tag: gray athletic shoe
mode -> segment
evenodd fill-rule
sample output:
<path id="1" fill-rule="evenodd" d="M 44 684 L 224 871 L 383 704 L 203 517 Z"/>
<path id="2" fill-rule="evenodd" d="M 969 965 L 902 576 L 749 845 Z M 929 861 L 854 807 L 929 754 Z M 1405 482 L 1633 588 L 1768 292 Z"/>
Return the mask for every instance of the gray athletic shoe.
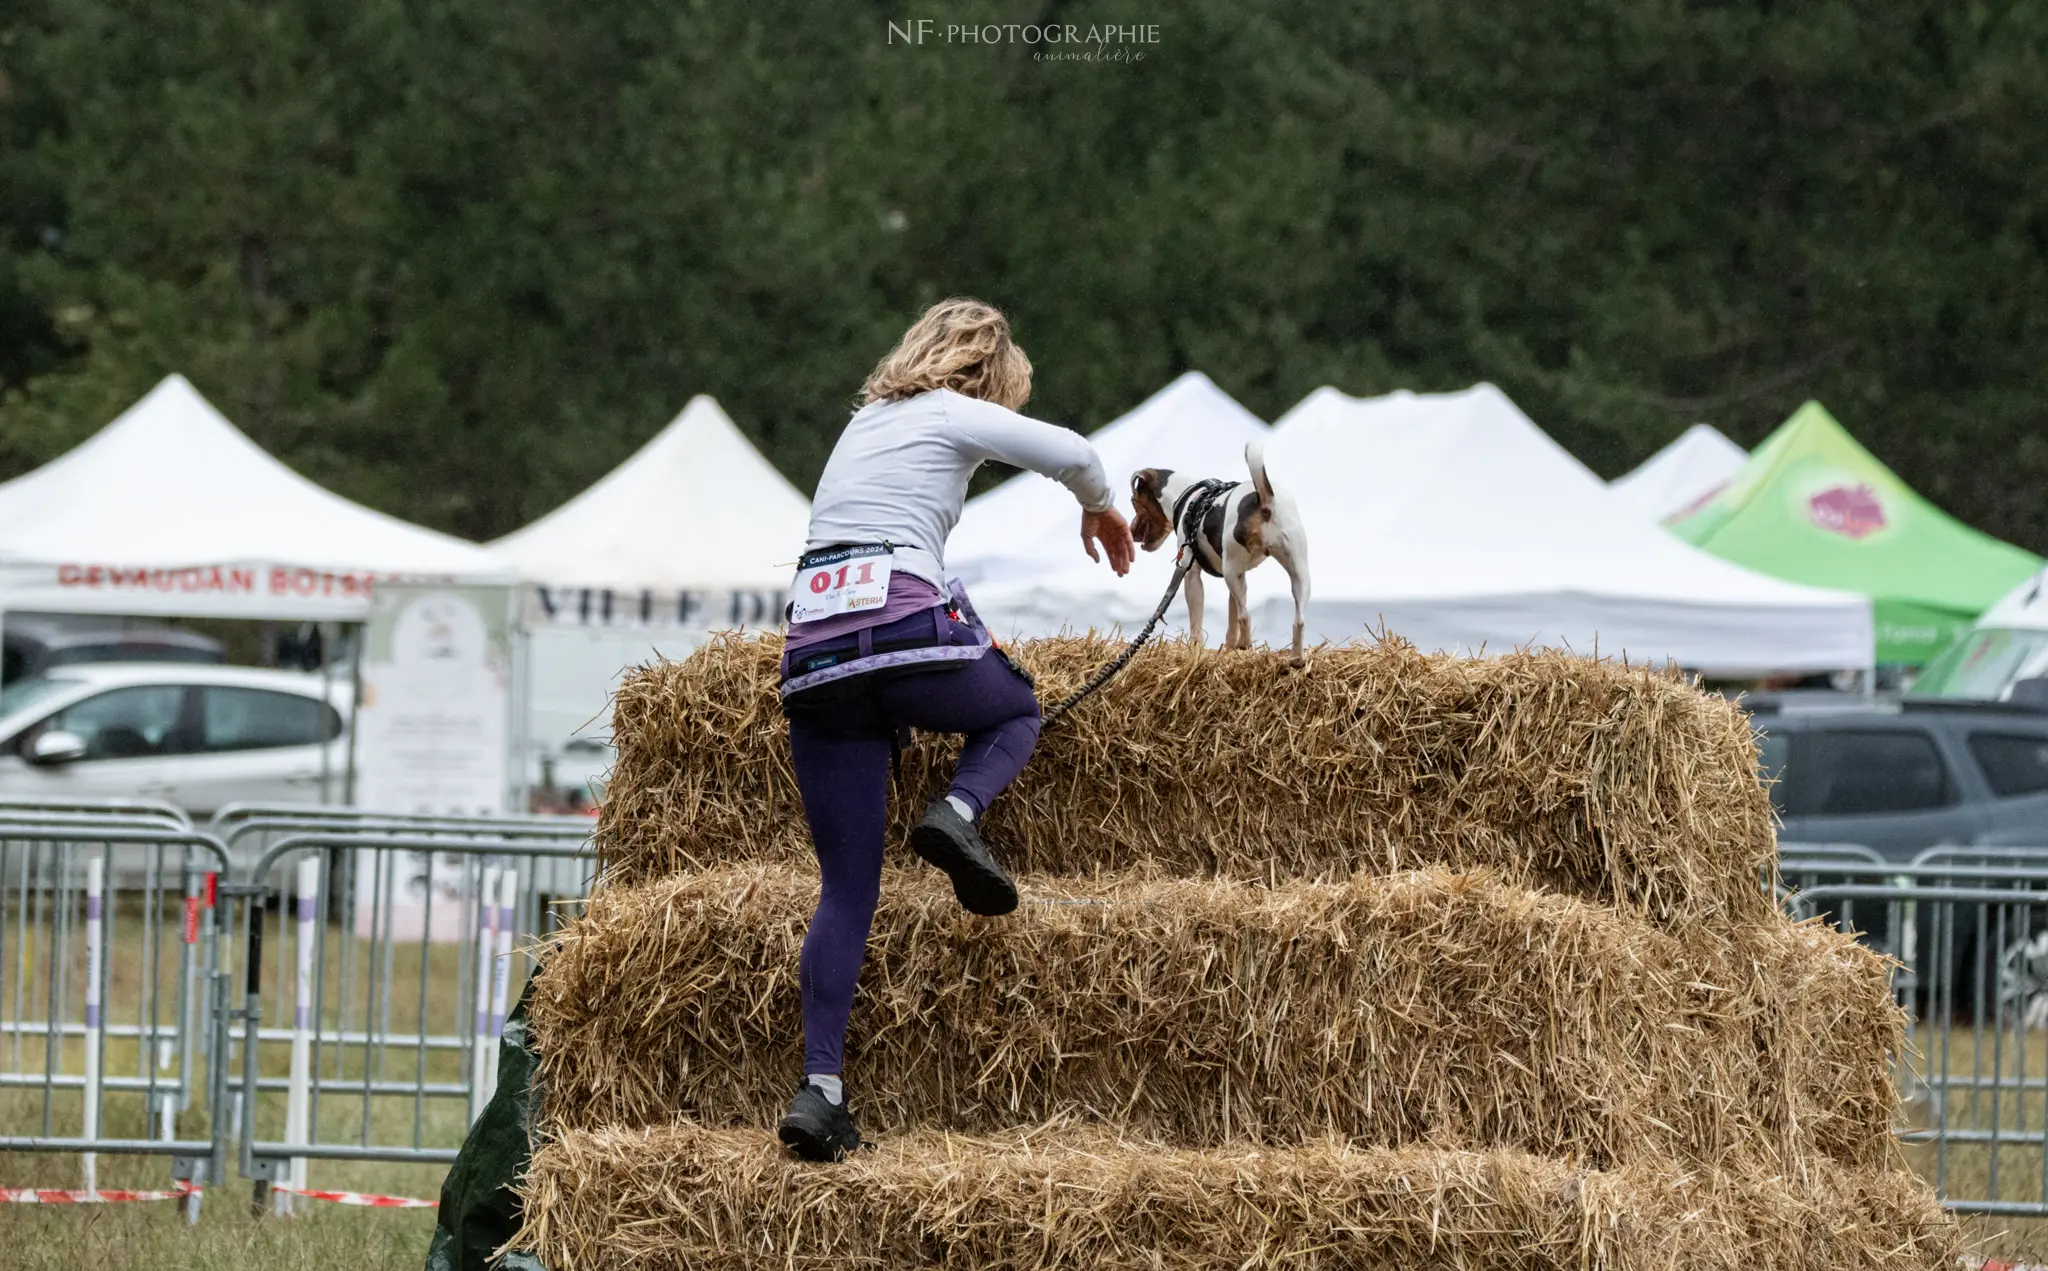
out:
<path id="1" fill-rule="evenodd" d="M 778 1139 L 804 1160 L 835 1163 L 863 1146 L 863 1141 L 845 1103 L 835 1104 L 806 1079 L 800 1082 L 799 1089 L 787 1113 L 778 1124 Z"/>
<path id="2" fill-rule="evenodd" d="M 943 796 L 929 806 L 920 824 L 911 833 L 911 846 L 918 856 L 949 874 L 958 900 L 970 912 L 987 916 L 1005 915 L 1015 909 L 1020 901 L 1014 882 L 988 851 L 974 823 L 962 817 Z"/>

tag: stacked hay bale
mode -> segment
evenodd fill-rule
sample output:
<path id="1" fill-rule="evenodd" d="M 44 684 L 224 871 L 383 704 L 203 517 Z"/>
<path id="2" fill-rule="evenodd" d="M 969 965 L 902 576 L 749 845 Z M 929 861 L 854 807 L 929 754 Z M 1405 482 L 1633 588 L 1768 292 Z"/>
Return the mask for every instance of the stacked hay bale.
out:
<path id="1" fill-rule="evenodd" d="M 961 913 L 943 879 L 900 851 L 884 887 L 849 1043 L 848 1086 L 876 1150 L 834 1167 L 787 1160 L 769 1132 L 801 1067 L 796 955 L 817 887 L 773 689 L 774 643 L 733 639 L 633 676 L 617 701 L 618 760 L 598 834 L 609 881 L 548 958 L 531 1012 L 542 1061 L 541 1142 L 525 1185 L 527 1246 L 555 1269 L 938 1264 L 980 1267 L 1935 1267 L 1954 1260 L 1955 1230 L 1899 1160 L 1889 1063 L 1902 1034 L 1880 959 L 1830 930 L 1785 921 L 1764 889 L 1775 846 L 1748 728 L 1736 709 L 1665 676 L 1547 653 L 1474 661 L 1421 655 L 1399 644 L 1324 652 L 1301 674 L 1267 656 L 1155 647 L 1046 738 L 1026 774 L 993 810 L 987 834 L 1019 872 L 1026 903 L 1001 920 Z M 1020 654 L 1048 698 L 1075 686 L 1112 651 L 1091 640 L 1026 644 Z M 951 770 L 952 739 L 919 738 L 893 797 L 899 832 Z"/>

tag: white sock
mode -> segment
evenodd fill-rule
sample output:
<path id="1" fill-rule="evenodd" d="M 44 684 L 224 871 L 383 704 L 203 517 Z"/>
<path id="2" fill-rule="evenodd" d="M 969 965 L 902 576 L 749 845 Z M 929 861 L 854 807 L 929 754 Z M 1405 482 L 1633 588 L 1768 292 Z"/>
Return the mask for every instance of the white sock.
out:
<path id="1" fill-rule="evenodd" d="M 838 1107 L 843 1101 L 843 1083 L 840 1075 L 808 1074 L 806 1078 L 807 1082 L 822 1093 L 831 1104 Z"/>
<path id="2" fill-rule="evenodd" d="M 945 799 L 959 815 L 962 819 L 972 823 L 975 819 L 975 814 L 970 804 L 959 798 L 949 794 Z"/>

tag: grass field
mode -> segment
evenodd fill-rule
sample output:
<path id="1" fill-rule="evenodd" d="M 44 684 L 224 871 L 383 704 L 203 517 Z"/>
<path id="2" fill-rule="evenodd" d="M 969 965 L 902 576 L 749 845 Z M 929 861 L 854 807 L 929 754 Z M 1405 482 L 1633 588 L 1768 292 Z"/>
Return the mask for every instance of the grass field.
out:
<path id="1" fill-rule="evenodd" d="M 256 1219 L 250 1212 L 251 1184 L 237 1177 L 231 1160 L 229 1183 L 209 1188 L 197 1227 L 187 1226 L 173 1203 L 50 1206 L 0 1205 L 0 1269 L 149 1268 L 153 1271 L 297 1271 L 378 1271 L 421 1267 L 433 1226 L 433 1211 L 378 1211 L 300 1199 L 296 1217 Z M 1950 1076 L 1946 1118 L 1953 1127 L 2023 1129 L 2033 1141 L 1992 1151 L 1982 1145 L 1915 1146 L 1908 1155 L 1926 1178 L 1941 1177 L 1950 1195 L 2026 1200 L 2042 1198 L 2048 1165 L 2048 1038 L 2038 1033 L 1991 1035 L 1960 1028 L 1946 1037 L 1918 1032 L 1916 1070 Z M 466 1100 L 360 1094 L 365 1067 L 379 1080 L 460 1083 L 469 1062 L 463 1051 L 330 1046 L 322 1051 L 322 1080 L 358 1083 L 352 1090 L 323 1093 L 317 1117 L 322 1141 L 356 1141 L 367 1123 L 371 1142 L 456 1147 L 467 1123 Z M 460 984 L 473 976 L 454 947 L 438 945 L 424 956 L 412 945 L 394 948 L 389 977 L 392 1032 L 413 1032 L 424 1015 L 429 1033 L 452 1032 L 472 999 Z M 446 1167 L 438 1165 L 313 1161 L 308 1174 L 312 1186 L 435 1198 Z M 117 923 L 115 956 L 110 960 L 110 1020 L 132 1022 L 145 982 L 175 983 L 175 958 L 152 959 L 138 922 Z M 385 979 L 365 949 L 352 957 L 331 930 L 322 1015 L 326 1028 L 361 1028 L 372 982 Z M 82 1104 L 78 1091 L 0 1090 L 0 1133 L 76 1133 Z M 1978 1252 L 2007 1257 L 2048 1254 L 2048 1221 L 1966 1219 Z M 79 1187 L 76 1156 L 0 1153 L 0 1187 Z M 9 1034 L 7 1021 L 41 1016 L 32 1009 L 16 1016 L 6 980 L 0 978 L 0 1072 L 41 1071 L 44 1039 Z M 169 1163 L 164 1158 L 101 1156 L 100 1187 L 158 1189 L 170 1186 Z M 148 1136 L 140 1094 L 108 1093 L 103 1132 L 126 1137 Z M 265 1141 L 283 1138 L 285 1095 L 266 1091 L 256 1102 L 257 1131 Z M 132 1076 L 149 1070 L 131 1039 L 109 1039 L 105 1071 Z M 280 1022 L 289 1003 L 276 996 L 278 944 L 265 957 L 266 1023 Z M 264 1076 L 286 1075 L 289 1046 L 276 1041 L 261 1050 Z M 207 1129 L 203 1108 L 180 1118 L 180 1137 L 202 1137 Z M 1924 1097 L 1907 1105 L 1913 1123 L 1930 1124 L 1936 1104 Z M 22 950 L 0 938 L 0 968 L 23 966 Z M 67 1041 L 63 1070 L 81 1071 L 83 1042 Z M 51 968 L 44 962 L 37 983 L 46 987 Z M 1956 1089 L 1972 1078 L 1979 1089 Z"/>
<path id="2" fill-rule="evenodd" d="M 227 1205 L 210 1196 L 198 1226 L 186 1227 L 168 1204 L 50 1207 L 13 1205 L 0 1212 L 0 1267 L 30 1271 L 77 1271 L 82 1268 L 146 1268 L 150 1271 L 241 1271 L 420 1271 L 433 1225 L 432 1211 L 372 1211 L 325 1205 L 299 1218 L 257 1220 L 247 1215 L 245 1198 Z"/>
<path id="3" fill-rule="evenodd" d="M 230 1183 L 207 1190 L 197 1227 L 187 1226 L 175 1203 L 149 1202 L 112 1205 L 0 1205 L 0 1268 L 57 1269 L 137 1267 L 161 1271 L 257 1271 L 383 1271 L 386 1267 L 418 1271 L 423 1262 L 434 1219 L 432 1210 L 370 1210 L 301 1199 L 299 1216 L 258 1220 L 250 1212 L 251 1185 L 231 1175 Z M 435 1198 L 445 1169 L 440 1166 L 316 1161 L 309 1177 L 313 1186 Z M 0 1186 L 78 1187 L 79 1162 L 73 1155 L 0 1154 Z M 100 1156 L 99 1185 L 104 1188 L 162 1189 L 171 1186 L 169 1162 L 161 1158 Z M 0 1128 L 15 1132 L 40 1126 L 42 1099 L 11 1090 L 1 1102 Z M 433 1140 L 449 1145 L 459 1142 L 463 1112 L 458 1106 L 432 1122 Z M 111 1134 L 138 1134 L 142 1130 L 140 1110 L 114 1108 L 104 1127 Z M 411 1118 L 388 1110 L 373 1127 L 394 1136 L 410 1131 Z M 60 1132 L 76 1125 L 75 1101 L 54 1111 Z"/>
<path id="4" fill-rule="evenodd" d="M 1908 1125 L 1933 1126 L 1942 1101 L 1950 1129 L 1968 1131 L 1998 1128 L 2027 1135 L 2031 1142 L 1991 1145 L 1954 1142 L 1910 1145 L 1906 1153 L 1915 1170 L 1949 1196 L 2048 1204 L 2048 1094 L 2042 1082 L 2048 1074 L 2048 1038 L 2037 1032 L 1993 1033 L 1962 1024 L 1946 1035 L 1917 1027 L 1912 1040 L 1916 1053 L 1913 1067 L 1937 1089 L 1948 1088 L 1945 1097 L 1903 1081 Z M 1964 1229 L 1985 1255 L 2038 1258 L 2048 1253 L 2048 1221 L 2000 1217 L 1963 1217 Z"/>

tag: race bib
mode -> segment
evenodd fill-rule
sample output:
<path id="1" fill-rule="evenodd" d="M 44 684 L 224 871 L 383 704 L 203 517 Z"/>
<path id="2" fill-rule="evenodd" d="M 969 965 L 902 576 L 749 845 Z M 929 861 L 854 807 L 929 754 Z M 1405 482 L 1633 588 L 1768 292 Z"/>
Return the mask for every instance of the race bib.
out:
<path id="1" fill-rule="evenodd" d="M 893 559 L 893 549 L 881 543 L 821 550 L 801 557 L 791 592 L 791 624 L 802 623 L 836 615 L 880 608 L 886 602 Z"/>

